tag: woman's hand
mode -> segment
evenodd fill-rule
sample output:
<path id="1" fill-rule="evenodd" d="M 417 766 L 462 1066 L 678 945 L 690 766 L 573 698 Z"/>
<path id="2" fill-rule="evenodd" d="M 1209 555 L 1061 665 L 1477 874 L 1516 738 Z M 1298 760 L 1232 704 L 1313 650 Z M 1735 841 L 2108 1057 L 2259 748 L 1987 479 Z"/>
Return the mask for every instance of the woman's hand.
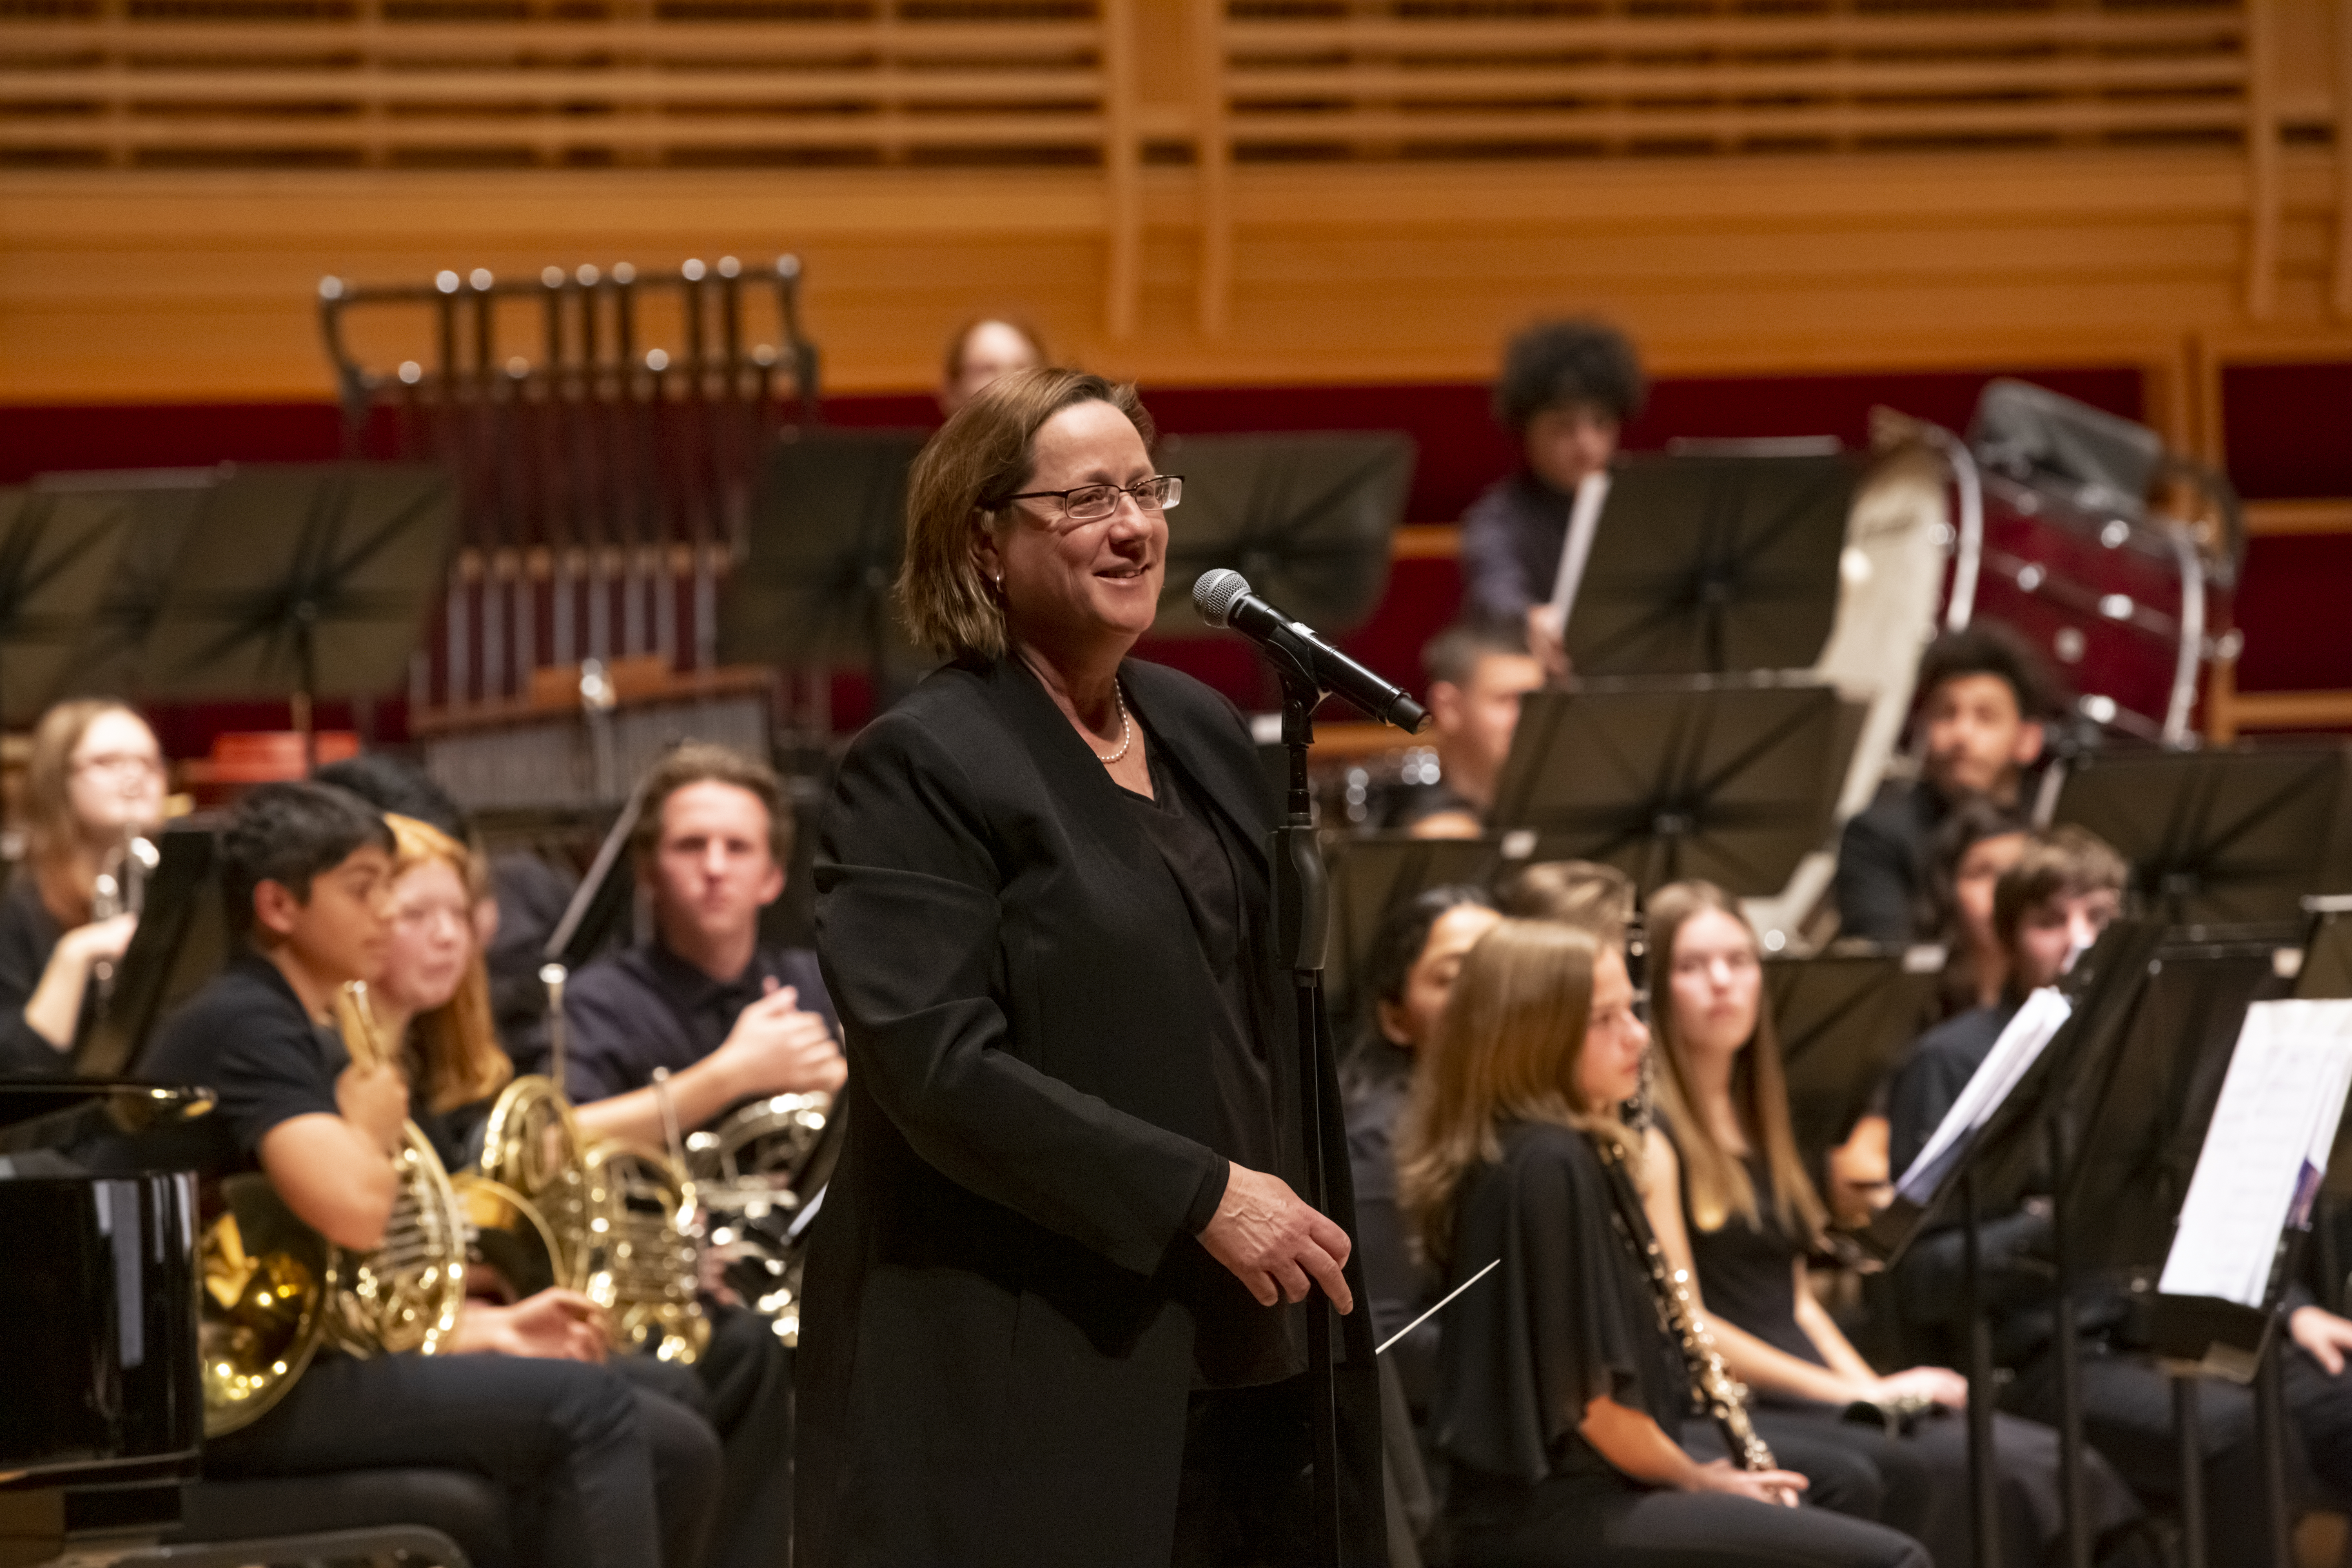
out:
<path id="1" fill-rule="evenodd" d="M 138 917 L 126 913 L 75 928 L 60 936 L 23 1012 L 27 1025 L 60 1052 L 70 1048 L 79 1019 L 85 991 L 94 968 L 100 963 L 119 963 L 135 931 Z"/>
<path id="2" fill-rule="evenodd" d="M 86 968 L 101 962 L 119 963 L 135 932 L 138 918 L 136 914 L 123 913 L 76 928 L 59 939 L 59 949 L 70 949 L 75 961 Z"/>
<path id="3" fill-rule="evenodd" d="M 1947 1368 L 1926 1366 L 1914 1368 L 1879 1379 L 1867 1397 L 1880 1404 L 1894 1404 L 1913 1396 L 1923 1396 L 1940 1405 L 1955 1409 L 1965 1408 L 1968 1397 L 1968 1384 L 1964 1375 Z"/>
<path id="4" fill-rule="evenodd" d="M 1810 1482 L 1800 1473 L 1778 1469 L 1750 1471 L 1735 1467 L 1727 1460 L 1716 1460 L 1695 1468 L 1686 1489 L 1743 1497 L 1767 1504 L 1794 1508 Z"/>
<path id="5" fill-rule="evenodd" d="M 1301 1301 L 1307 1294 L 1310 1275 L 1343 1315 L 1352 1310 L 1352 1299 L 1342 1272 L 1352 1245 L 1343 1228 L 1303 1201 L 1281 1179 L 1235 1163 L 1231 1163 L 1225 1194 L 1212 1219 L 1198 1236 L 1202 1247 L 1243 1282 L 1262 1305 Z"/>

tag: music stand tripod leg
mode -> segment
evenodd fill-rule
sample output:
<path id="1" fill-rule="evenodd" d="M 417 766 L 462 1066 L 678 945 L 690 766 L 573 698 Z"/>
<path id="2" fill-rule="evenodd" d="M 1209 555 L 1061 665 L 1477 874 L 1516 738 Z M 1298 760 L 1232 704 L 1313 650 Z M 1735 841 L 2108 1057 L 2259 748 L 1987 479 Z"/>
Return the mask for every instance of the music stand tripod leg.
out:
<path id="1" fill-rule="evenodd" d="M 1318 1211 L 1328 1212 L 1319 1086 L 1325 1017 L 1321 977 L 1328 921 L 1328 887 L 1312 820 L 1307 757 L 1313 740 L 1312 711 L 1325 694 L 1311 681 L 1284 668 L 1284 741 L 1290 756 L 1286 818 L 1275 833 L 1273 863 L 1276 938 L 1284 962 L 1293 973 L 1298 1032 L 1300 1110 L 1308 1188 L 1307 1198 Z M 1339 1568 L 1338 1430 L 1333 1362 L 1331 1310 L 1319 1289 L 1310 1285 L 1306 1303 L 1308 1335 L 1308 1378 L 1313 1449 L 1313 1544 L 1318 1568 Z"/>
<path id="2" fill-rule="evenodd" d="M 2199 1378 L 2193 1371 L 2172 1373 L 2174 1418 L 2179 1469 L 2179 1506 L 2182 1532 L 2181 1568 L 2206 1568 L 2205 1510 L 2203 1491 L 2204 1464 Z"/>
<path id="3" fill-rule="evenodd" d="M 1993 1424 L 1993 1386 L 1990 1329 L 1982 1310 L 1980 1234 L 1976 1180 L 1973 1168 L 1963 1165 L 1960 1201 L 1963 1211 L 1963 1310 L 1967 1342 L 1969 1482 L 1974 1568 L 2000 1568 L 2000 1522 Z"/>
<path id="4" fill-rule="evenodd" d="M 2081 1367 L 2077 1303 L 2073 1292 L 2074 1279 L 2069 1206 L 2063 1198 L 2064 1174 L 2069 1168 L 2063 1126 L 2054 1117 L 2044 1123 L 2051 1171 L 2057 1178 L 2053 1196 L 2052 1224 L 2056 1270 L 2053 1333 L 2059 1384 L 2059 1422 L 2060 1479 L 2069 1568 L 2092 1568 L 2092 1543 L 2087 1513 L 2084 1506 Z"/>
<path id="5" fill-rule="evenodd" d="M 2268 1536 L 2269 1560 L 2278 1568 L 2293 1568 L 2293 1523 L 2285 1471 L 2284 1411 L 2281 1365 L 2282 1336 L 2274 1330 L 2267 1335 L 2257 1366 L 2253 1391 L 2264 1523 Z"/>

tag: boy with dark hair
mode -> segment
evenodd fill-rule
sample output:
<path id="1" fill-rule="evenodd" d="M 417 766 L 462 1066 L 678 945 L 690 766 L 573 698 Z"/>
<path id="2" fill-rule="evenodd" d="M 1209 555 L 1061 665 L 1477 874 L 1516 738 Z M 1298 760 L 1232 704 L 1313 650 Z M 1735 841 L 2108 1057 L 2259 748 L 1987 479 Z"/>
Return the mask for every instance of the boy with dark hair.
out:
<path id="1" fill-rule="evenodd" d="M 1465 618 L 1515 628 L 1527 637 L 1531 653 L 1548 672 L 1559 670 L 1561 630 L 1549 610 L 1575 493 L 1585 479 L 1608 468 L 1623 426 L 1639 412 L 1647 390 L 1637 355 L 1623 333 L 1594 319 L 1541 322 L 1511 340 L 1495 391 L 1495 414 L 1517 443 L 1523 467 L 1485 491 L 1464 514 L 1461 536 Z"/>
<path id="2" fill-rule="evenodd" d="M 1440 779 L 1402 791 L 1389 809 L 1384 826 L 1424 837 L 1476 837 L 1485 831 L 1496 784 L 1517 728 L 1523 696 L 1543 686 L 1543 674 L 1517 627 L 1462 623 L 1446 629 L 1423 647 L 1423 659 L 1432 725 L 1431 742 L 1438 755 Z"/>
<path id="3" fill-rule="evenodd" d="M 2086 831 L 2068 826 L 2034 837 L 1995 889 L 1994 921 L 2011 960 L 2008 989 L 2001 1003 L 1955 1016 L 1926 1036 L 1895 1077 L 1890 1099 L 1892 1169 L 1899 1175 L 1915 1159 L 2030 991 L 2054 982 L 2118 911 L 2126 868 L 2113 849 Z M 2129 1303 L 2085 1288 L 2080 1307 L 2082 1405 L 2085 1436 L 2152 1507 L 2171 1501 L 2179 1476 L 2170 1380 L 2151 1355 L 2124 1339 Z M 2049 1285 L 2051 1237 L 2046 1210 L 2031 1204 L 1980 1226 L 1985 1301 L 1998 1362 L 2015 1370 L 2000 1403 L 2015 1414 L 2053 1424 L 2061 1414 Z M 2317 1307 L 2298 1287 L 2284 1305 L 2290 1345 L 2283 1347 L 2290 1490 L 2306 1493 L 2315 1479 L 2336 1497 L 2352 1493 L 2352 1382 L 2344 1375 L 2352 1322 Z M 2209 1378 L 2200 1383 L 2208 1561 L 2221 1568 L 2269 1562 L 2251 1391 Z M 1916 1241 L 1895 1277 L 1906 1319 L 1937 1333 L 1960 1333 L 1962 1238 L 1948 1228 Z"/>
<path id="4" fill-rule="evenodd" d="M 1872 805 L 1846 824 L 1834 883 L 1842 935 L 1895 944 L 1929 940 L 1936 934 L 1917 928 L 1937 829 L 1953 806 L 1972 795 L 1984 795 L 2005 808 L 2018 808 L 2025 773 L 2042 755 L 2045 724 L 2062 710 L 2053 681 L 2035 651 L 2014 630 L 1981 619 L 1967 628 L 1938 637 L 1922 655 L 1917 683 L 1923 754 L 1921 777 L 1915 782 L 1889 781 Z"/>
<path id="5" fill-rule="evenodd" d="M 559 1568 L 690 1568 L 701 1547 L 718 1455 L 709 1429 L 684 1407 L 635 1393 L 600 1365 L 604 1340 L 593 1304 L 570 1292 L 547 1291 L 510 1309 L 469 1302 L 439 1355 L 355 1357 L 323 1349 L 276 1406 L 247 1427 L 206 1444 L 206 1471 L 216 1476 L 294 1476 L 380 1468 L 440 1467 L 470 1469 L 501 1487 L 509 1499 L 508 1542 L 467 1542 L 469 1551 Z M 383 817 L 347 792 L 309 783 L 264 784 L 245 797 L 220 835 L 217 854 L 229 927 L 240 942 L 226 969 L 167 1024 L 142 1066 L 151 1080 L 210 1085 L 219 1097 L 200 1163 L 207 1180 L 257 1169 L 292 1215 L 336 1246 L 364 1253 L 382 1244 L 398 1194 L 392 1158 L 413 1110 L 400 1065 L 356 1066 L 333 1024 L 336 998 L 348 984 L 373 979 L 383 963 L 394 842 Z M 656 1498 L 656 1464 L 674 1485 Z"/>

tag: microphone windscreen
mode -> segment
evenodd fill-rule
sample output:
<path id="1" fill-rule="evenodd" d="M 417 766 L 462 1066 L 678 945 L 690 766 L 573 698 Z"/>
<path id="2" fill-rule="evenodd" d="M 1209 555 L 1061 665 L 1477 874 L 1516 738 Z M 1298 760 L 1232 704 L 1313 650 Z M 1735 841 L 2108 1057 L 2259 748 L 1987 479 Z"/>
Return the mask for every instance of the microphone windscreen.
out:
<path id="1" fill-rule="evenodd" d="M 1213 627 L 1225 627 L 1233 607 L 1251 591 L 1247 581 L 1236 571 L 1220 568 L 1209 571 L 1197 579 L 1192 591 L 1193 602 L 1202 619 Z"/>

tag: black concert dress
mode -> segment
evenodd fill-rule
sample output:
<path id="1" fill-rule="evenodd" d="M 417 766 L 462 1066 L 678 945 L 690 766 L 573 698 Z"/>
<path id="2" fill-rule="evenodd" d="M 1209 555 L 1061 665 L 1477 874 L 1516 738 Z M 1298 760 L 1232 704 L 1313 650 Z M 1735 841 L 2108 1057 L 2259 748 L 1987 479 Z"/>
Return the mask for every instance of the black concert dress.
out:
<path id="1" fill-rule="evenodd" d="M 1974 1561 L 1969 1493 L 1966 1422 L 1955 1413 L 1937 1410 L 1916 1418 L 1902 1435 L 1890 1434 L 1882 1424 L 1846 1420 L 1843 1409 L 1790 1395 L 1756 1392 L 1754 1421 L 1766 1441 L 1793 1447 L 1801 1441 L 1833 1444 L 1864 1459 L 1879 1473 L 1884 1494 L 1881 1521 L 1920 1540 L 1941 1568 L 1963 1568 Z M 1684 1215 L 1706 1312 L 1795 1358 L 1819 1365 L 1828 1364 L 1797 1320 L 1796 1268 L 1804 1246 L 1769 1202 L 1760 1202 L 1758 1220 L 1735 1213 L 1715 1230 L 1703 1230 L 1692 1211 L 1684 1184 Z M 2001 1562 L 2038 1563 L 2065 1533 L 2056 1433 L 2042 1424 L 2006 1415 L 1997 1417 L 1995 1441 L 2000 1476 Z M 2095 1452 L 2085 1452 L 2084 1491 L 2095 1540 L 2112 1540 L 2138 1522 L 2142 1513 L 2131 1492 Z M 1769 1193 L 1769 1173 L 1761 1157 L 1752 1152 L 1745 1161 L 1756 1192 Z"/>
<path id="2" fill-rule="evenodd" d="M 1503 1130 L 1501 1159 L 1471 1173 L 1456 1199 L 1452 1275 L 1458 1285 L 1499 1256 L 1502 1265 L 1449 1309 L 1435 1418 L 1436 1444 L 1453 1463 L 1448 1510 L 1458 1563 L 1469 1568 L 1674 1563 L 1708 1568 L 1792 1563 L 1927 1568 L 1918 1543 L 1885 1527 L 1806 1506 L 1788 1509 L 1735 1496 L 1654 1489 L 1619 1471 L 1580 1432 L 1585 1409 L 1604 1395 L 1677 1433 L 1688 1401 L 1684 1366 L 1662 1327 L 1648 1279 L 1613 1221 L 1609 1180 L 1585 1135 L 1553 1124 L 1517 1123 Z"/>

